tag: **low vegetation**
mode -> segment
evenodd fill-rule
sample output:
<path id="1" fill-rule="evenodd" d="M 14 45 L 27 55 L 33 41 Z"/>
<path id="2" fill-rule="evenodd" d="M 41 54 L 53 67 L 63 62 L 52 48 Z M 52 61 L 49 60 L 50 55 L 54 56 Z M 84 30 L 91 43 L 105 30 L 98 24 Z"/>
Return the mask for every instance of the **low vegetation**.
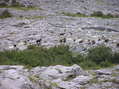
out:
<path id="1" fill-rule="evenodd" d="M 0 15 L 0 19 L 9 18 L 7 17 L 12 17 L 12 14 L 7 10 L 3 11 Z"/>
<path id="2" fill-rule="evenodd" d="M 97 12 L 94 12 L 89 16 L 94 17 L 107 18 L 119 18 L 119 16 L 114 15 L 109 13 L 110 14 L 103 14 L 103 12 L 99 11 L 95 11 Z"/>
<path id="3" fill-rule="evenodd" d="M 62 14 L 64 14 L 66 16 L 79 17 L 89 17 L 102 18 L 108 19 L 111 18 L 119 18 L 119 15 L 115 15 L 108 13 L 110 14 L 104 14 L 103 12 L 99 11 L 94 11 L 96 12 L 91 13 L 93 14 L 87 15 L 80 13 L 70 13 L 62 12 Z"/>
<path id="4" fill-rule="evenodd" d="M 31 67 L 40 66 L 58 65 L 68 65 L 77 64 L 86 69 L 92 68 L 96 68 L 107 67 L 111 66 L 115 64 L 119 64 L 119 53 L 113 53 L 111 49 L 107 47 L 103 46 L 98 46 L 89 50 L 87 55 L 77 54 L 79 55 L 75 56 L 73 55 L 75 54 L 70 51 L 68 46 L 60 45 L 62 46 L 53 47 L 48 49 L 41 47 L 37 47 L 32 45 L 28 47 L 28 49 L 21 51 L 15 50 L 0 52 L 0 64 L 3 65 L 23 65 Z"/>

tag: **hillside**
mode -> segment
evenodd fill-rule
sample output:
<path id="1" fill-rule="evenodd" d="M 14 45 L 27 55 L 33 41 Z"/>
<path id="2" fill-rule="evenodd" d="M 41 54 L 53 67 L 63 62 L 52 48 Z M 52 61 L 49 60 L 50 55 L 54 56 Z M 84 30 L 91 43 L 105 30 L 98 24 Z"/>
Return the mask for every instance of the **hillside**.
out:
<path id="1" fill-rule="evenodd" d="M 0 1 L 1 5 L 1 14 L 7 9 L 10 14 L 12 15 L 11 18 L 1 19 L 0 20 L 0 44 L 1 42 L 0 49 L 2 50 L 14 48 L 14 46 L 21 50 L 26 48 L 28 44 L 37 44 L 37 41 L 41 40 L 40 41 L 40 45 L 47 47 L 51 47 L 56 45 L 65 44 L 69 45 L 74 51 L 82 52 L 84 50 L 96 45 L 105 44 L 115 50 L 118 50 L 119 38 L 118 40 L 119 32 L 119 4 L 118 6 L 119 0 L 71 0 L 73 1 L 67 0 L 29 0 L 20 0 L 12 2 L 3 0 Z M 2 4 L 7 4 L 3 6 L 2 5 Z M 104 42 L 107 41 L 108 39 L 108 42 Z"/>
<path id="2" fill-rule="evenodd" d="M 119 0 L 0 0 L 0 89 L 119 89 Z"/>

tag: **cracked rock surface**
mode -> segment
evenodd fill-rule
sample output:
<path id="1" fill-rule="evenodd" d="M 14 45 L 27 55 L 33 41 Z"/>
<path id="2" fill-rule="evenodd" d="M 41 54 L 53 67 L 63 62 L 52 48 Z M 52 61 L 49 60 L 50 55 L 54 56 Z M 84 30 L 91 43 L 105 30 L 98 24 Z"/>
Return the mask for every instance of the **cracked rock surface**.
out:
<path id="1" fill-rule="evenodd" d="M 119 70 L 118 72 L 119 67 L 118 65 L 111 68 L 108 68 L 96 70 L 86 70 L 88 71 L 83 70 L 80 66 L 76 65 L 68 66 L 63 66 L 59 65 L 46 67 L 37 67 L 30 69 L 26 69 L 26 68 L 22 66 L 18 66 L 2 65 L 4 66 L 0 66 L 0 89 L 50 89 L 83 89 L 118 89 L 119 87 Z"/>
<path id="2" fill-rule="evenodd" d="M 119 16 L 119 0 L 0 0 L 0 17 L 1 17 L 6 10 L 13 16 L 11 17 L 2 19 L 0 18 L 0 51 L 17 49 L 22 50 L 26 49 L 30 45 L 37 45 L 47 47 L 51 47 L 62 44 L 69 45 L 72 51 L 80 52 L 84 53 L 91 47 L 99 45 L 104 44 L 109 47 L 114 51 L 119 51 L 119 18 L 106 18 L 86 16 L 68 16 L 62 13 L 80 14 L 89 15 L 95 12 L 99 11 L 106 15 L 110 14 L 114 16 Z M 25 68 L 27 67 L 21 66 L 0 65 L 0 89 L 119 89 L 119 65 L 109 68 L 102 69 L 96 70 L 83 70 L 80 66 L 76 65 L 68 66 L 63 66 L 59 65 L 46 67 L 37 67 L 30 69 Z"/>

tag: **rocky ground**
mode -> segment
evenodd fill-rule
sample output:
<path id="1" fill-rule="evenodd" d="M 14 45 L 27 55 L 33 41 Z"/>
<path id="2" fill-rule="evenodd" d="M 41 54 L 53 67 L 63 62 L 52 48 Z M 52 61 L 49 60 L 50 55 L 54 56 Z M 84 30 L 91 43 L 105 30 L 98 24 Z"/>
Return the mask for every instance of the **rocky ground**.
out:
<path id="1" fill-rule="evenodd" d="M 37 67 L 30 69 L 28 69 L 22 66 L 15 66 L 3 65 L 5 66 L 0 66 L 0 89 L 119 89 L 119 65 L 115 66 L 111 68 L 102 69 L 96 70 L 91 70 L 85 71 L 77 65 L 69 66 L 71 67 L 58 65 L 57 66 L 43 67 Z"/>
<path id="2" fill-rule="evenodd" d="M 73 17 L 62 14 L 63 12 L 74 13 L 82 13 L 86 15 L 88 15 L 94 12 L 95 11 L 100 11 L 106 14 L 110 13 L 114 15 L 119 15 L 119 4 L 118 6 L 119 0 L 90 0 L 75 0 L 71 1 L 67 0 L 60 1 L 60 0 L 20 0 L 15 2 L 18 2 L 27 9 L 20 8 L 13 8 L 12 5 L 13 3 L 9 2 L 13 0 L 7 0 L 10 1 L 6 3 L 5 0 L 1 0 L 0 4 L 1 3 L 3 3 L 10 7 L 5 8 L 5 7 L 0 8 L 1 11 L 5 9 L 7 9 L 13 16 L 14 17 L 4 19 L 0 19 L 0 48 L 1 50 L 12 49 L 16 48 L 19 49 L 23 50 L 23 49 L 27 48 L 28 45 L 33 44 L 37 44 L 47 47 L 63 44 L 69 45 L 73 51 L 83 52 L 87 50 L 89 48 L 97 45 L 104 44 L 105 44 L 110 47 L 117 51 L 119 50 L 119 22 L 119 18 L 108 18 L 88 17 Z M 35 8 L 28 9 L 29 8 L 26 8 L 31 6 L 35 6 Z"/>
<path id="3" fill-rule="evenodd" d="M 7 50 L 16 49 L 23 50 L 27 48 L 27 46 L 32 44 L 39 45 L 47 47 L 50 47 L 63 44 L 69 45 L 72 51 L 81 52 L 85 52 L 91 47 L 103 44 L 113 49 L 113 51 L 119 51 L 119 18 L 110 18 L 88 17 L 77 17 L 67 16 L 62 13 L 81 13 L 87 15 L 89 15 L 96 11 L 100 11 L 106 14 L 111 14 L 115 16 L 119 16 L 119 0 L 0 0 L 0 17 L 5 10 L 7 10 L 13 16 L 9 18 L 0 19 L 0 50 Z M 119 89 L 119 65 L 114 67 L 110 68 L 95 70 L 87 70 L 85 71 L 77 65 L 75 65 L 68 67 L 59 65 L 46 67 L 39 67 L 28 69 L 23 66 L 15 66 L 5 65 L 0 67 L 0 89 Z M 19 3 L 20 7 L 13 7 Z"/>

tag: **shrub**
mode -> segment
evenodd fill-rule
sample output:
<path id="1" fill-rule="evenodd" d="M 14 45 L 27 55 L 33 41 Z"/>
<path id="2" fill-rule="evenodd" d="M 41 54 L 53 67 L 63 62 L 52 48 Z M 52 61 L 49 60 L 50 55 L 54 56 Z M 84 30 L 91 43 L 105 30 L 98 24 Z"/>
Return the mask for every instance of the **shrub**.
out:
<path id="1" fill-rule="evenodd" d="M 115 16 L 109 13 L 107 14 L 103 14 L 103 12 L 99 11 L 95 11 L 97 12 L 94 12 L 89 16 L 94 17 L 107 18 L 118 18 L 119 16 Z"/>
<path id="2" fill-rule="evenodd" d="M 112 66 L 112 63 L 109 61 L 102 61 L 100 65 L 102 67 L 107 67 Z"/>
<path id="3" fill-rule="evenodd" d="M 2 0 L 0 3 L 0 7 L 7 6 L 8 4 L 6 3 L 10 1 L 8 0 Z"/>
<path id="4" fill-rule="evenodd" d="M 93 17 L 104 18 L 108 18 L 106 19 L 111 18 L 119 18 L 119 16 L 118 15 L 114 15 L 109 13 L 110 14 L 102 14 L 104 13 L 100 11 L 96 11 L 94 12 L 90 15 L 86 15 L 79 12 L 80 13 L 74 13 L 62 12 L 62 14 L 66 16 L 77 17 Z"/>
<path id="5" fill-rule="evenodd" d="M 85 61 L 80 62 L 80 66 L 85 69 L 95 69 L 100 68 L 99 65 L 98 65 L 94 62 L 89 60 L 85 60 Z"/>
<path id="6" fill-rule="evenodd" d="M 85 15 L 86 14 L 78 13 L 67 13 L 69 12 L 65 13 L 67 12 L 62 12 L 62 14 L 64 14 L 66 16 L 79 17 L 89 17 Z"/>
<path id="7" fill-rule="evenodd" d="M 102 46 L 98 46 L 91 49 L 89 49 L 89 51 L 87 55 L 87 59 L 92 61 L 96 63 L 97 64 L 101 64 L 103 62 L 107 61 L 111 62 L 112 58 L 112 51 L 109 47 L 105 47 L 103 44 Z"/>
<path id="8" fill-rule="evenodd" d="M 103 46 L 98 46 L 91 49 L 89 49 L 89 51 L 87 55 L 78 54 L 74 55 L 74 53 L 73 53 L 69 50 L 69 46 L 62 45 L 49 48 L 49 49 L 32 45 L 28 46 L 28 49 L 21 51 L 15 50 L 0 52 L 0 64 L 3 65 L 23 65 L 31 67 L 40 66 L 58 65 L 68 65 L 77 64 L 86 69 L 93 68 L 107 67 L 112 65 L 112 63 L 119 63 L 119 53 L 114 53 L 114 55 L 112 54 L 112 50 L 110 48 Z"/>
<path id="9" fill-rule="evenodd" d="M 80 63 L 85 61 L 85 55 L 79 54 L 77 56 L 73 57 L 73 61 L 72 59 L 73 63 L 77 64 L 81 64 Z"/>
<path id="10" fill-rule="evenodd" d="M 93 12 L 91 15 L 91 16 L 102 17 L 105 15 L 100 11 L 95 11 L 97 12 Z"/>
<path id="11" fill-rule="evenodd" d="M 69 46 L 68 46 L 60 45 L 62 46 L 53 47 L 48 50 L 48 52 L 51 53 L 49 54 L 53 56 L 50 56 L 50 60 L 52 60 L 52 64 L 54 65 L 59 64 L 69 65 L 73 64 L 72 59 L 72 53 L 73 52 L 69 51 Z"/>
<path id="12" fill-rule="evenodd" d="M 112 62 L 116 64 L 119 64 L 119 53 L 117 52 L 116 51 L 113 55 L 113 57 Z"/>
<path id="13" fill-rule="evenodd" d="M 10 14 L 8 10 L 5 10 L 5 12 L 4 10 L 0 16 L 1 19 L 5 18 L 12 17 L 11 12 Z"/>
<path id="14" fill-rule="evenodd" d="M 72 61 L 72 54 L 69 50 L 69 47 L 67 46 L 61 46 L 53 47 L 48 49 L 41 47 L 30 46 L 28 49 L 21 51 L 17 51 L 11 50 L 13 51 L 8 51 L 0 52 L 0 64 L 17 64 L 31 66 L 33 67 L 38 66 L 43 66 L 54 65 L 58 64 L 65 65 L 69 65 L 73 64 Z"/>

